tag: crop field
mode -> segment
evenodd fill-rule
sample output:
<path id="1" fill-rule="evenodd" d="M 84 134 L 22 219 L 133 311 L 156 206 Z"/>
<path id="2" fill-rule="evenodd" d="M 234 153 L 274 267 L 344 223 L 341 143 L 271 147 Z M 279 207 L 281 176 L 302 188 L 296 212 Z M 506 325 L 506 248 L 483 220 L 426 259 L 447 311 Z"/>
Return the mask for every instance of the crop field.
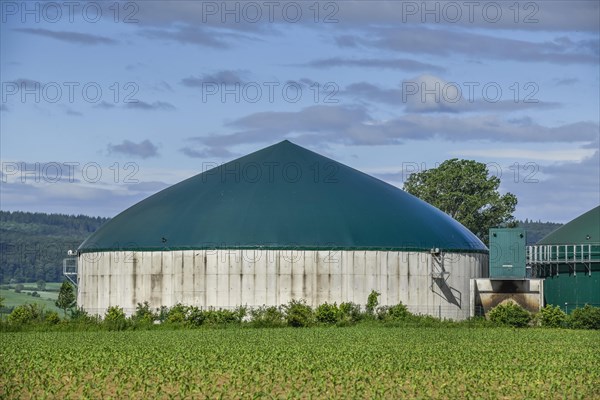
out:
<path id="1" fill-rule="evenodd" d="M 418 328 L 359 325 L 354 327 L 258 329 L 246 328 L 107 332 L 32 332 L 0 334 L 0 398 L 250 398 L 466 398 L 554 399 L 562 398 L 589 399 L 600 398 L 600 332 L 545 329 L 477 328 Z"/>

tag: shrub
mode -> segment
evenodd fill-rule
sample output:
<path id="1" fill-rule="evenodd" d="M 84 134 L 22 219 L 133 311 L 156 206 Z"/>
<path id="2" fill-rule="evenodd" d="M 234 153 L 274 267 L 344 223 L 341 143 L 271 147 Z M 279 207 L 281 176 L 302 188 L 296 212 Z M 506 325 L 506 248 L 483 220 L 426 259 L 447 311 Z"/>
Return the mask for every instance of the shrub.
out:
<path id="1" fill-rule="evenodd" d="M 236 321 L 234 322 L 240 323 L 243 321 L 246 316 L 248 316 L 248 308 L 244 306 L 238 306 L 234 311 L 235 317 L 236 315 Z"/>
<path id="2" fill-rule="evenodd" d="M 279 307 L 273 306 L 262 306 L 262 307 L 251 309 L 249 314 L 251 319 L 250 322 L 251 325 L 257 327 L 279 327 L 285 325 L 285 317 L 283 313 Z"/>
<path id="3" fill-rule="evenodd" d="M 157 315 L 150 309 L 149 303 L 146 301 L 143 303 L 137 303 L 136 310 L 132 317 L 132 321 L 137 325 L 151 325 L 157 319 Z"/>
<path id="4" fill-rule="evenodd" d="M 31 294 L 32 297 L 41 297 L 41 296 L 37 291 L 33 291 Z"/>
<path id="5" fill-rule="evenodd" d="M 245 316 L 246 310 L 244 307 L 239 307 L 234 310 L 217 309 L 217 310 L 211 308 L 211 309 L 204 311 L 205 319 L 203 323 L 213 325 L 218 325 L 236 323 L 240 323 L 244 316 Z"/>
<path id="6" fill-rule="evenodd" d="M 44 319 L 47 324 L 54 325 L 58 324 L 61 321 L 59 316 L 57 312 L 53 311 L 50 311 L 45 314 Z"/>
<path id="7" fill-rule="evenodd" d="M 558 306 L 546 305 L 536 316 L 540 323 L 542 327 L 556 328 L 565 327 L 567 319 L 567 314 Z"/>
<path id="8" fill-rule="evenodd" d="M 576 329 L 600 329 L 600 307 L 593 307 L 587 304 L 582 308 L 576 308 L 571 314 L 569 318 L 569 327 Z"/>
<path id="9" fill-rule="evenodd" d="M 206 318 L 204 311 L 199 308 L 195 306 L 191 306 L 188 310 L 187 319 L 188 323 L 193 326 L 201 326 L 204 322 Z"/>
<path id="10" fill-rule="evenodd" d="M 380 293 L 374 290 L 372 290 L 368 297 L 366 307 L 366 311 L 368 315 L 373 315 L 379 303 L 378 298 L 380 295 Z"/>
<path id="11" fill-rule="evenodd" d="M 342 314 L 336 303 L 333 304 L 323 303 L 316 308 L 315 313 L 315 317 L 318 322 L 328 324 L 334 324 L 338 322 L 342 318 Z"/>
<path id="12" fill-rule="evenodd" d="M 87 313 L 82 307 L 79 308 L 71 309 L 70 314 L 71 321 L 78 323 L 89 324 L 94 324 L 99 322 L 99 318 L 96 316 L 92 316 Z"/>
<path id="13" fill-rule="evenodd" d="M 386 321 L 398 321 L 405 320 L 412 316 L 412 315 L 408 310 L 406 306 L 401 303 L 393 306 L 387 306 L 379 307 L 377 311 L 377 316 L 379 320 Z"/>
<path id="14" fill-rule="evenodd" d="M 165 306 L 161 306 L 161 307 L 156 309 L 156 313 L 158 321 L 161 323 L 166 322 L 169 312 L 169 308 Z"/>
<path id="15" fill-rule="evenodd" d="M 341 303 L 339 307 L 341 315 L 341 322 L 345 324 L 358 322 L 363 319 L 364 315 L 361 311 L 361 306 L 351 302 L 344 302 L 346 303 Z"/>
<path id="16" fill-rule="evenodd" d="M 8 317 L 8 322 L 12 324 L 17 325 L 26 324 L 36 322 L 42 322 L 43 318 L 43 307 L 39 305 L 34 303 L 35 304 L 25 304 L 15 307 L 14 309 Z"/>
<path id="17" fill-rule="evenodd" d="M 16 286 L 15 284 L 14 292 L 17 293 L 21 293 L 24 287 L 24 285 L 22 284 L 17 284 Z"/>
<path id="18" fill-rule="evenodd" d="M 186 306 L 181 304 L 177 304 L 168 311 L 167 322 L 169 323 L 195 326 L 208 325 L 219 325 L 236 323 L 240 323 L 246 315 L 246 308 L 240 306 L 233 310 L 217 309 L 211 308 L 207 310 L 203 310 L 195 306 Z"/>
<path id="19" fill-rule="evenodd" d="M 180 303 L 179 303 L 174 306 L 168 310 L 166 321 L 169 323 L 181 324 L 185 322 L 188 310 L 188 307 Z"/>
<path id="20" fill-rule="evenodd" d="M 491 321 L 502 325 L 506 325 L 516 327 L 523 327 L 527 326 L 531 319 L 531 314 L 515 303 L 511 302 L 506 302 L 508 303 L 501 304 L 495 307 L 489 312 L 488 316 Z"/>
<path id="21" fill-rule="evenodd" d="M 126 329 L 128 324 L 127 319 L 124 312 L 122 308 L 117 306 L 112 306 L 108 308 L 104 318 L 104 322 L 105 326 L 107 326 L 109 330 L 122 330 Z"/>
<path id="22" fill-rule="evenodd" d="M 306 304 L 306 301 L 301 299 L 302 300 L 291 300 L 288 304 L 283 306 L 285 313 L 285 318 L 288 325 L 294 327 L 306 327 L 312 325 L 313 323 L 314 316 L 312 308 Z"/>

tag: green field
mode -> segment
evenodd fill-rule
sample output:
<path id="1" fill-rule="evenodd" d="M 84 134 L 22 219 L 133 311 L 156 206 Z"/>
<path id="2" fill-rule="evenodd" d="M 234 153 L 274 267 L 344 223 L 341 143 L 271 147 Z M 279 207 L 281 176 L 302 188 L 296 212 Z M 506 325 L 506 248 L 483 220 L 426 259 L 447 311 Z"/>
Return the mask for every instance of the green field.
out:
<path id="1" fill-rule="evenodd" d="M 27 295 L 25 291 L 21 293 L 16 293 L 12 290 L 0 290 L 0 297 L 4 297 L 4 307 L 14 307 L 22 304 L 31 303 L 37 303 L 44 306 L 47 311 L 54 311 L 62 313 L 62 311 L 55 306 L 55 301 L 57 297 L 58 293 L 54 292 L 38 292 L 41 297 L 34 297 Z"/>
<path id="2" fill-rule="evenodd" d="M 33 332 L 0 334 L 0 398 L 222 398 L 445 398 L 533 399 L 573 398 L 586 399 L 600 398 L 600 332 L 544 329 L 479 328 L 408 328 L 359 325 L 354 327 L 258 329 L 247 328 L 105 332 Z"/>
<path id="3" fill-rule="evenodd" d="M 33 284 L 24 284 L 25 287 L 21 293 L 16 293 L 12 290 L 0 289 L 0 297 L 5 299 L 3 303 L 5 307 L 15 307 L 22 304 L 29 303 L 37 303 L 44 306 L 46 310 L 60 312 L 62 316 L 62 310 L 58 309 L 54 304 L 57 298 L 61 283 L 46 283 L 46 288 L 53 291 L 38 291 L 34 282 Z M 36 290 L 40 297 L 33 297 L 27 294 Z"/>

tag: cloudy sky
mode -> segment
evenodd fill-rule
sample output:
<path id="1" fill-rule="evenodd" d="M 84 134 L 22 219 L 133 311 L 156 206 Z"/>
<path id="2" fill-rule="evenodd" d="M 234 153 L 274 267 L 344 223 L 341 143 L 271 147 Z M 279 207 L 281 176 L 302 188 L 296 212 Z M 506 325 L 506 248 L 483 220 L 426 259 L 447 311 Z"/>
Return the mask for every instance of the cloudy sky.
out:
<path id="1" fill-rule="evenodd" d="M 449 2 L 373 1 L 221 2 L 200 1 L 96 2 L 24 2 L 3 0 L 0 40 L 2 209 L 112 216 L 163 188 L 226 161 L 286 139 L 401 187 L 408 173 L 433 166 L 449 158 L 466 158 L 488 163 L 491 172 L 502 178 L 501 192 L 514 192 L 519 200 L 515 217 L 565 222 L 600 204 L 599 137 L 600 104 L 599 5 L 598 1 Z"/>

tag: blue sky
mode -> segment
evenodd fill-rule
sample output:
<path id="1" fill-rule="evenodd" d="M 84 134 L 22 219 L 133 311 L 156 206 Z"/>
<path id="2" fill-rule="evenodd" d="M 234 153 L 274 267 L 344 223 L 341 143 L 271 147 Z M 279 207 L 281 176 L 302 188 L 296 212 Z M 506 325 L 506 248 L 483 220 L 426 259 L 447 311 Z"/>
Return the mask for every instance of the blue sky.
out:
<path id="1" fill-rule="evenodd" d="M 159 190 L 213 166 L 287 139 L 400 187 L 408 173 L 455 157 L 484 161 L 502 181 L 501 191 L 515 193 L 519 200 L 515 217 L 565 222 L 600 204 L 599 116 L 599 6 L 597 1 L 497 2 L 326 1 L 268 2 L 153 1 L 141 2 L 19 2 L 2 0 L 0 66 L 2 86 L 0 140 L 2 190 L 1 209 L 112 216 Z"/>

